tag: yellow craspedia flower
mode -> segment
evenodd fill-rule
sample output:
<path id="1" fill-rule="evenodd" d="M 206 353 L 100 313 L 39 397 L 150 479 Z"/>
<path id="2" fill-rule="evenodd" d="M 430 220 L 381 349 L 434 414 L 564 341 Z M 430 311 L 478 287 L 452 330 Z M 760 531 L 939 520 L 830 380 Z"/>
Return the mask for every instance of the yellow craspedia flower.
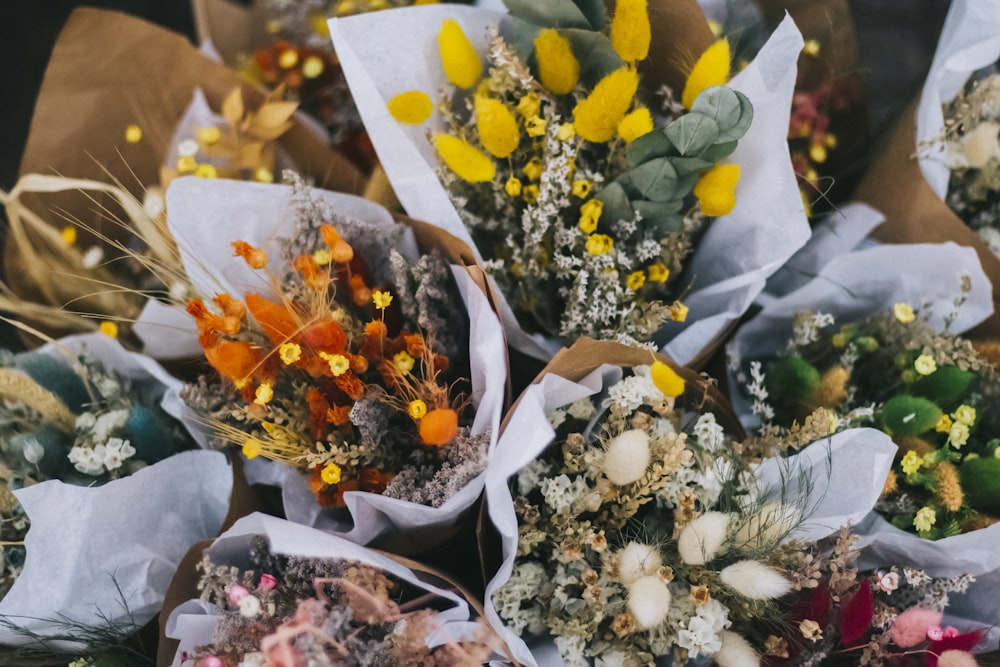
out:
<path id="1" fill-rule="evenodd" d="M 650 376 L 654 384 L 665 396 L 672 397 L 676 397 L 682 394 L 685 388 L 685 381 L 667 364 L 660 361 L 655 361 L 650 368 Z"/>
<path id="2" fill-rule="evenodd" d="M 586 249 L 589 254 L 593 256 L 598 256 L 609 253 L 613 250 L 613 240 L 610 236 L 603 234 L 591 234 L 586 243 Z"/>
<path id="3" fill-rule="evenodd" d="M 274 394 L 272 386 L 268 383 L 262 383 L 257 388 L 255 392 L 255 399 L 252 403 L 259 405 L 265 405 L 273 399 Z"/>
<path id="4" fill-rule="evenodd" d="M 724 39 L 717 41 L 700 56 L 688 76 L 682 95 L 682 103 L 686 108 L 690 109 L 698 95 L 708 87 L 725 84 L 728 79 L 731 65 L 731 56 L 728 42 Z"/>
<path id="5" fill-rule="evenodd" d="M 670 314 L 673 321 L 682 322 L 686 321 L 689 311 L 689 307 L 684 304 L 679 302 L 676 302 L 669 307 Z"/>
<path id="6" fill-rule="evenodd" d="M 520 195 L 522 190 L 522 184 L 520 180 L 514 176 L 512 176 L 505 182 L 505 192 L 511 197 L 516 197 Z"/>
<path id="7" fill-rule="evenodd" d="M 612 72 L 601 79 L 588 96 L 577 104 L 573 111 L 573 124 L 578 135 L 589 141 L 596 143 L 607 142 L 615 136 L 619 125 L 631 106 L 638 87 L 638 73 L 632 68 L 622 68 Z"/>
<path id="8" fill-rule="evenodd" d="M 517 112 L 523 117 L 527 119 L 537 116 L 540 111 L 540 98 L 534 93 L 528 93 L 520 98 L 516 107 Z"/>
<path id="9" fill-rule="evenodd" d="M 449 18 L 443 21 L 441 30 L 438 36 L 438 45 L 444 71 L 450 83 L 460 88 L 467 89 L 472 88 L 479 80 L 482 70 L 482 62 L 475 49 L 458 22 L 453 19 Z"/>
<path id="10" fill-rule="evenodd" d="M 476 125 L 483 147 L 494 156 L 502 159 L 510 156 L 517 147 L 520 141 L 520 131 L 517 120 L 512 112 L 500 101 L 489 97 L 476 95 L 474 105 L 476 120 Z"/>
<path id="11" fill-rule="evenodd" d="M 417 399 L 410 402 L 408 406 L 408 413 L 411 418 L 416 419 L 420 419 L 426 415 L 427 411 L 427 405 L 423 400 Z"/>
<path id="12" fill-rule="evenodd" d="M 542 29 L 534 40 L 535 53 L 540 81 L 545 88 L 556 95 L 565 95 L 571 92 L 579 82 L 580 65 L 573 53 L 569 41 L 553 29 Z"/>
<path id="13" fill-rule="evenodd" d="M 462 139 L 446 134 L 437 134 L 434 139 L 435 148 L 447 166 L 461 178 L 469 182 L 488 182 L 493 180 L 497 169 L 492 159 L 486 154 Z"/>
<path id="14" fill-rule="evenodd" d="M 125 133 L 125 139 L 127 143 L 134 144 L 138 143 L 142 140 L 143 134 L 142 129 L 137 125 L 131 124 L 127 126 Z"/>
<path id="15" fill-rule="evenodd" d="M 646 0 L 617 0 L 615 7 L 615 12 L 611 22 L 610 37 L 614 49 L 619 56 L 628 63 L 643 60 L 647 57 L 651 39 L 651 30 Z"/>
<path id="16" fill-rule="evenodd" d="M 393 358 L 393 362 L 396 369 L 401 375 L 406 375 L 412 370 L 415 363 L 414 358 L 407 352 L 404 350 L 395 354 Z"/>
<path id="17" fill-rule="evenodd" d="M 63 227 L 60 231 L 60 235 L 67 246 L 72 246 L 76 244 L 78 233 L 76 228 L 72 225 Z"/>
<path id="18" fill-rule="evenodd" d="M 925 376 L 933 374 L 937 369 L 936 363 L 933 357 L 926 354 L 922 354 L 915 359 L 914 364 L 914 370 L 921 375 Z"/>
<path id="19" fill-rule="evenodd" d="M 740 175 L 740 166 L 736 164 L 718 164 L 703 174 L 693 189 L 693 193 L 699 201 L 705 215 L 716 217 L 725 215 L 731 212 L 736 202 L 735 191 Z"/>
<path id="20" fill-rule="evenodd" d="M 372 291 L 372 299 L 374 304 L 377 309 L 382 310 L 386 309 L 391 305 L 393 298 L 392 294 L 389 291 L 377 290 Z"/>
<path id="21" fill-rule="evenodd" d="M 262 452 L 262 443 L 258 440 L 250 437 L 242 446 L 242 452 L 247 459 L 253 459 L 258 457 Z"/>
<path id="22" fill-rule="evenodd" d="M 111 321 L 102 321 L 99 326 L 100 333 L 112 338 L 117 338 L 119 333 L 119 329 L 116 323 Z"/>
<path id="23" fill-rule="evenodd" d="M 913 322 L 915 318 L 915 314 L 911 306 L 906 303 L 901 302 L 895 304 L 893 308 L 894 317 L 900 322 L 906 324 Z"/>
<path id="24" fill-rule="evenodd" d="M 281 361 L 286 365 L 290 365 L 300 360 L 302 355 L 301 347 L 297 344 L 292 342 L 288 342 L 280 345 L 278 350 Z"/>
<path id="25" fill-rule="evenodd" d="M 626 287 L 634 291 L 638 290 L 645 284 L 645 272 L 641 271 L 636 271 L 628 275 L 626 279 Z"/>
<path id="26" fill-rule="evenodd" d="M 654 123 L 648 108 L 644 107 L 639 107 L 626 115 L 619 124 L 617 130 L 618 134 L 626 143 L 630 143 L 636 139 L 652 131 L 654 127 Z"/>
<path id="27" fill-rule="evenodd" d="M 903 457 L 900 464 L 904 474 L 909 475 L 918 471 L 923 464 L 923 458 L 914 450 L 908 450 L 906 454 Z"/>
<path id="28" fill-rule="evenodd" d="M 651 265 L 647 268 L 648 279 L 653 282 L 661 283 L 665 283 L 669 277 L 670 271 L 666 265 L 658 262 Z"/>
<path id="29" fill-rule="evenodd" d="M 341 468 L 333 462 L 329 462 L 321 471 L 320 475 L 323 482 L 328 485 L 334 485 L 339 483 L 341 479 Z"/>
<path id="30" fill-rule="evenodd" d="M 350 363 L 347 357 L 341 354 L 332 354 L 322 351 L 318 353 L 320 357 L 327 362 L 331 373 L 334 377 L 338 377 L 347 372 L 350 368 Z"/>
<path id="31" fill-rule="evenodd" d="M 434 106 L 428 95 L 422 91 L 412 90 L 395 95 L 387 103 L 387 108 L 392 117 L 399 122 L 414 125 L 423 123 L 431 116 Z"/>

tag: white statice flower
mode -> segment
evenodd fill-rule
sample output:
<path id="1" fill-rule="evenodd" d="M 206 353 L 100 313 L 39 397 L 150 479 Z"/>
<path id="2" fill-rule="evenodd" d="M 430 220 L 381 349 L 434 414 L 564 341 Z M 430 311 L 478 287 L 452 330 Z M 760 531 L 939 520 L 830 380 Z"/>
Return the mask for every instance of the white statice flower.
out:
<path id="1" fill-rule="evenodd" d="M 77 471 L 87 475 L 96 476 L 104 473 L 105 446 L 99 444 L 97 447 L 75 446 L 71 449 L 68 455 L 69 460 Z"/>
<path id="2" fill-rule="evenodd" d="M 542 481 L 547 478 L 552 469 L 551 465 L 541 459 L 536 459 L 525 466 L 518 472 L 517 477 L 518 491 L 520 496 L 526 496 L 533 490 L 539 487 Z"/>
<path id="3" fill-rule="evenodd" d="M 556 513 L 569 512 L 576 502 L 585 498 L 591 490 L 583 477 L 571 480 L 567 475 L 563 474 L 553 478 L 544 479 L 539 486 L 546 504 Z"/>
<path id="4" fill-rule="evenodd" d="M 105 454 L 103 462 L 103 466 L 109 471 L 117 469 L 127 460 L 135 455 L 136 451 L 131 445 L 129 441 L 118 438 L 110 438 L 105 446 Z"/>
<path id="5" fill-rule="evenodd" d="M 565 421 L 567 416 L 567 408 L 563 407 L 559 407 L 546 413 L 546 418 L 550 425 L 555 429 L 559 428 Z"/>
<path id="6" fill-rule="evenodd" d="M 495 592 L 492 599 L 498 613 L 505 621 L 509 629 L 517 635 L 522 635 L 526 632 L 533 634 L 541 634 L 545 628 L 541 613 L 541 607 L 531 603 L 548 580 L 548 576 L 542 564 L 534 561 L 518 561 L 509 579 L 499 590 Z"/>
<path id="7" fill-rule="evenodd" d="M 566 407 L 567 413 L 577 419 L 588 420 L 595 414 L 595 408 L 593 403 L 589 397 L 585 397 L 575 401 Z"/>
<path id="8" fill-rule="evenodd" d="M 793 334 L 788 346 L 790 350 L 799 349 L 819 340 L 819 334 L 825 328 L 834 324 L 835 320 L 833 315 L 819 312 L 804 311 L 796 314 L 794 321 Z"/>
<path id="9" fill-rule="evenodd" d="M 574 635 L 568 637 L 560 636 L 556 636 L 554 641 L 562 657 L 565 667 L 589 667 L 588 661 L 585 655 L 585 643 L 582 637 Z"/>
<path id="10" fill-rule="evenodd" d="M 706 450 L 710 452 L 714 452 L 724 445 L 725 440 L 725 436 L 723 427 L 717 423 L 715 416 L 711 413 L 705 413 L 700 415 L 693 428 L 693 434 L 697 439 L 699 444 Z"/>

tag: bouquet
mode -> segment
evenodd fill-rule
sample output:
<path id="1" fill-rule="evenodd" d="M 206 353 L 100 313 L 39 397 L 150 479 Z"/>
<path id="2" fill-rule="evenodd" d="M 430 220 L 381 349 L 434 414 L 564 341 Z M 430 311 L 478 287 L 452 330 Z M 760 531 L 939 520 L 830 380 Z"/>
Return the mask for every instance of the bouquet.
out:
<path id="1" fill-rule="evenodd" d="M 169 579 L 188 546 L 217 532 L 229 505 L 232 474 L 222 454 L 202 451 L 181 452 L 193 443 L 164 409 L 174 410 L 179 384 L 149 358 L 127 352 L 106 335 L 93 334 L 56 341 L 36 351 L 0 354 L 0 407 L 2 467 L 2 599 L 0 603 L 0 643 L 27 646 L 30 650 L 92 648 L 136 631 L 158 612 Z M 176 497 L 198 498 L 197 502 L 176 504 Z"/>
<path id="2" fill-rule="evenodd" d="M 505 298 L 504 315 L 513 346 L 537 358 L 549 358 L 558 345 L 585 336 L 660 345 L 680 335 L 683 320 L 713 320 L 670 355 L 689 362 L 714 339 L 754 288 L 742 289 L 775 269 L 763 255 L 793 251 L 801 242 L 795 223 L 801 218 L 801 200 L 779 204 L 785 220 L 793 220 L 794 238 L 758 253 L 756 243 L 738 269 L 728 260 L 708 260 L 716 245 L 741 246 L 737 238 L 752 227 L 758 235 L 770 233 L 742 215 L 755 197 L 740 170 L 751 153 L 763 159 L 768 130 L 750 122 L 755 113 L 788 113 L 776 103 L 792 80 L 790 56 L 798 50 L 793 27 L 787 23 L 743 79 L 728 86 L 730 48 L 723 42 L 688 49 L 703 55 L 674 89 L 642 91 L 636 66 L 647 57 L 653 31 L 643 2 L 626 2 L 610 18 L 610 35 L 601 32 L 606 21 L 601 6 L 547 3 L 540 8 L 512 3 L 511 17 L 454 7 L 401 9 L 331 22 L 331 32 L 350 84 L 394 188 L 410 214 L 435 221 L 473 245 Z M 741 287 L 702 297 L 698 290 L 742 274 Z M 390 42 L 401 51 L 427 54 L 406 63 L 386 60 Z M 689 6 L 670 10 L 689 19 Z M 767 69 L 766 85 L 755 76 Z M 741 218 L 739 232 L 728 223 Z M 444 86 L 443 99 L 430 98 Z M 782 155 L 787 147 L 767 145 Z"/>
<path id="3" fill-rule="evenodd" d="M 813 447 L 796 464 L 783 468 L 771 461 L 757 467 L 739 445 L 740 430 L 721 395 L 701 377 L 642 352 L 584 341 L 553 360 L 541 380 L 526 391 L 509 419 L 497 451 L 504 463 L 488 471 L 487 506 L 503 543 L 503 564 L 487 588 L 487 611 L 522 664 L 546 664 L 546 638 L 551 638 L 565 664 L 648 664 L 658 657 L 671 656 L 677 665 L 708 656 L 721 665 L 755 664 L 769 628 L 782 627 L 790 613 L 790 595 L 812 579 L 809 545 L 836 526 L 865 515 L 881 487 L 893 447 L 886 436 L 862 429 Z M 827 502 L 825 497 L 841 485 L 855 487 L 854 497 Z M 606 359 L 617 365 L 600 366 L 594 359 Z"/>
<path id="4" fill-rule="evenodd" d="M 244 517 L 205 550 L 195 572 L 180 571 L 173 587 L 196 583 L 195 598 L 172 610 L 165 630 L 168 636 L 181 640 L 173 664 L 178 666 L 279 665 L 290 667 L 301 665 L 425 664 L 469 667 L 486 664 L 500 644 L 485 624 L 478 622 L 465 599 L 445 582 L 424 571 L 411 569 L 382 554 L 359 547 L 338 537 L 261 514 Z"/>
<path id="5" fill-rule="evenodd" d="M 184 390 L 188 406 L 221 444 L 239 447 L 248 458 L 267 458 L 304 472 L 311 492 L 296 511 L 286 504 L 286 513 L 312 524 L 321 508 L 346 508 L 411 513 L 394 519 L 393 527 L 452 522 L 476 499 L 504 398 L 502 332 L 485 296 L 463 267 L 453 267 L 440 251 L 418 256 L 411 232 L 374 203 L 309 189 L 299 180 L 290 187 L 189 179 L 175 182 L 168 194 L 171 228 L 182 247 L 185 268 L 200 295 L 186 302 L 188 326 L 213 374 Z M 352 539 L 371 540 L 387 527 L 368 514 L 363 522 L 358 518 Z M 160 338 L 175 336 L 169 329 L 150 326 L 145 331 Z M 219 222 L 240 219 L 238 232 Z M 367 492 L 365 501 L 350 500 L 356 491 Z"/>

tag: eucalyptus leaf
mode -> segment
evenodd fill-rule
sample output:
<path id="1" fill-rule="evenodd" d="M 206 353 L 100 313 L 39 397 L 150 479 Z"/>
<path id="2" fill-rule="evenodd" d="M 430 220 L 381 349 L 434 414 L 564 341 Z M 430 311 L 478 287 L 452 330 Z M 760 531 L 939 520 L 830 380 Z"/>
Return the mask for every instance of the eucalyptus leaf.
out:
<path id="1" fill-rule="evenodd" d="M 621 184 L 616 181 L 604 187 L 596 196 L 603 204 L 601 219 L 606 224 L 613 224 L 619 221 L 633 219 L 634 213 L 628 198 Z"/>
<path id="2" fill-rule="evenodd" d="M 630 170 L 623 178 L 645 199 L 656 202 L 668 202 L 676 196 L 676 185 L 678 174 L 671 162 L 671 158 L 657 158 L 646 162 Z"/>
<path id="3" fill-rule="evenodd" d="M 676 202 L 676 205 L 667 205 L 643 201 L 633 201 L 632 205 L 642 218 L 641 227 L 646 230 L 652 231 L 658 235 L 662 235 L 680 230 L 683 224 L 683 217 L 677 211 L 680 207 L 680 202 Z"/>
<path id="4" fill-rule="evenodd" d="M 697 157 L 673 157 L 669 158 L 676 171 L 679 176 L 684 176 L 695 173 L 699 174 L 715 165 L 715 161 L 710 161 L 699 156 Z"/>
<path id="5" fill-rule="evenodd" d="M 719 128 L 719 136 L 715 143 L 739 140 L 744 135 L 751 123 L 753 115 L 752 105 L 746 96 L 725 86 L 714 86 L 706 89 L 698 96 L 692 106 L 691 111 L 703 114 L 713 119 Z"/>
<path id="6" fill-rule="evenodd" d="M 701 152 L 698 157 L 712 164 L 715 164 L 731 154 L 738 145 L 738 141 L 729 141 L 714 144 Z"/>
<path id="7" fill-rule="evenodd" d="M 624 67 L 625 63 L 614 49 L 608 37 L 600 33 L 584 29 L 565 29 L 558 32 L 569 40 L 573 52 L 580 64 L 580 73 L 581 79 L 587 87 L 593 87 L 602 78 L 613 71 Z"/>
<path id="8" fill-rule="evenodd" d="M 635 167 L 642 163 L 655 158 L 668 156 L 676 153 L 676 149 L 673 144 L 661 130 L 655 130 L 634 140 L 628 147 L 627 159 L 630 167 Z"/>
<path id="9" fill-rule="evenodd" d="M 562 28 L 576 28 L 589 29 L 591 24 L 584 12 L 571 0 L 546 0 L 542 2 L 535 0 L 503 0 L 511 15 L 543 27 Z"/>
<path id="10" fill-rule="evenodd" d="M 701 173 L 697 172 L 690 174 L 679 176 L 675 186 L 678 197 L 689 195 L 701 177 Z"/>
<path id="11" fill-rule="evenodd" d="M 596 31 L 602 31 L 605 25 L 606 19 L 606 9 L 603 0 L 574 0 L 574 2 L 586 17 L 592 29 Z"/>
<path id="12" fill-rule="evenodd" d="M 528 63 L 533 61 L 534 49 L 534 41 L 541 29 L 538 25 L 516 18 L 508 17 L 504 31 L 504 38 L 523 62 Z"/>
<path id="13" fill-rule="evenodd" d="M 668 124 L 664 131 L 667 137 L 675 145 L 682 156 L 696 156 L 716 142 L 719 135 L 719 128 L 713 119 L 706 115 L 694 112 L 690 112 Z"/>

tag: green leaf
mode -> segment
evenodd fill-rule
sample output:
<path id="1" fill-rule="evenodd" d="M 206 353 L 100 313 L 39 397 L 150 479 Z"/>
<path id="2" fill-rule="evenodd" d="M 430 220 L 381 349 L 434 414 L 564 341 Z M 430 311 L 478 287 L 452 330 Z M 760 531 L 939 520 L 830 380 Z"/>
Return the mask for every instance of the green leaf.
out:
<path id="1" fill-rule="evenodd" d="M 676 183 L 678 175 L 669 158 L 657 158 L 646 162 L 632 169 L 623 176 L 630 186 L 640 193 L 644 199 L 656 202 L 667 202 L 674 198 L 676 193 Z"/>
<path id="2" fill-rule="evenodd" d="M 700 174 L 714 166 L 715 162 L 707 160 L 701 157 L 671 157 L 670 160 L 676 171 L 679 176 L 684 176 L 692 174 Z"/>
<path id="3" fill-rule="evenodd" d="M 698 157 L 703 160 L 709 162 L 713 165 L 731 154 L 738 145 L 738 141 L 729 141 L 731 142 L 716 143 L 701 152 Z"/>
<path id="4" fill-rule="evenodd" d="M 574 2 L 581 11 L 586 17 L 592 29 L 599 32 L 603 30 L 606 19 L 606 10 L 603 0 L 574 0 Z"/>
<path id="5" fill-rule="evenodd" d="M 649 160 L 660 157 L 665 157 L 672 154 L 676 154 L 676 148 L 663 132 L 655 130 L 634 140 L 628 147 L 627 161 L 630 167 L 635 167 Z"/>
<path id="6" fill-rule="evenodd" d="M 571 47 L 581 66 L 580 75 L 582 80 L 586 86 L 593 87 L 602 78 L 613 71 L 622 68 L 626 64 L 615 51 L 610 41 L 605 35 L 586 29 L 564 29 L 558 33 L 570 41 Z"/>
<path id="7" fill-rule="evenodd" d="M 632 206 L 641 216 L 642 220 L 641 225 L 644 229 L 649 229 L 660 235 L 664 235 L 681 229 L 683 222 L 683 216 L 679 215 L 677 211 L 682 205 L 682 201 L 677 200 L 666 204 L 643 201 L 633 201 Z"/>
<path id="8" fill-rule="evenodd" d="M 962 464 L 959 470 L 962 487 L 969 505 L 977 510 L 994 512 L 1000 509 L 1000 459 L 993 457 L 967 458 Z"/>
<path id="9" fill-rule="evenodd" d="M 747 97 L 725 86 L 714 86 L 704 90 L 696 99 L 692 106 L 691 111 L 703 114 L 713 119 L 719 128 L 719 136 L 715 143 L 734 141 L 742 137 L 751 124 L 753 114 L 751 105 Z"/>
<path id="10" fill-rule="evenodd" d="M 504 39 L 508 42 L 521 60 L 526 63 L 533 62 L 534 48 L 534 41 L 541 29 L 538 25 L 516 18 L 510 18 L 506 23 L 503 32 Z"/>
<path id="11" fill-rule="evenodd" d="M 572 0 L 547 0 L 543 3 L 536 0 L 503 0 L 511 15 L 543 27 L 562 28 L 578 28 L 589 29 L 591 25 L 587 17 Z"/>
<path id="12" fill-rule="evenodd" d="M 976 376 L 972 371 L 963 370 L 956 366 L 950 365 L 941 365 L 930 375 L 921 377 L 913 386 L 913 391 L 919 395 L 923 396 L 941 406 L 946 406 L 959 403 L 967 394 L 970 386 Z"/>
<path id="13" fill-rule="evenodd" d="M 622 186 L 619 182 L 615 181 L 604 187 L 595 197 L 604 203 L 601 220 L 609 224 L 614 224 L 620 221 L 633 219 L 634 213 L 628 198 Z"/>
<path id="14" fill-rule="evenodd" d="M 710 117 L 700 113 L 691 112 L 670 123 L 664 130 L 667 137 L 675 145 L 682 156 L 696 156 L 716 142 L 719 136 L 719 129 L 716 123 Z"/>

